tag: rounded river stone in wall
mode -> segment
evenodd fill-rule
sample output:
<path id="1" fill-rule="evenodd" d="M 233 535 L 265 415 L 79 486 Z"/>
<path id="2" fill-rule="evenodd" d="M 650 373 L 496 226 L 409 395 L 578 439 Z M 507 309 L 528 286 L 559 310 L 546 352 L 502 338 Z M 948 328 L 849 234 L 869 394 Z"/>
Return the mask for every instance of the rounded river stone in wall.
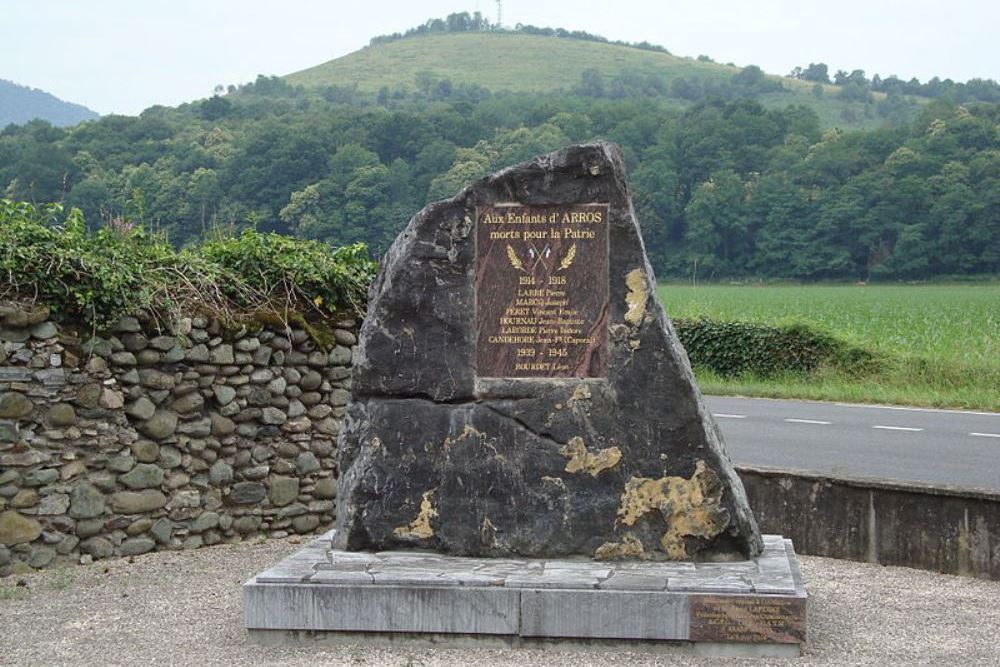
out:
<path id="1" fill-rule="evenodd" d="M 233 504 L 255 504 L 261 502 L 266 496 L 266 488 L 263 484 L 255 482 L 241 482 L 234 485 L 229 496 L 229 502 Z"/>
<path id="2" fill-rule="evenodd" d="M 157 410 L 152 417 L 144 422 L 139 426 L 139 430 L 148 437 L 155 440 L 160 440 L 168 438 L 173 435 L 177 428 L 178 423 L 178 419 L 177 415 L 171 412 L 163 410 Z"/>
<path id="3" fill-rule="evenodd" d="M 41 525 L 33 519 L 11 510 L 0 513 L 0 545 L 9 546 L 31 542 L 39 537 L 42 531 Z"/>
<path id="4" fill-rule="evenodd" d="M 96 487 L 88 482 L 78 482 L 70 492 L 70 506 L 69 513 L 71 517 L 78 519 L 87 519 L 99 516 L 105 511 L 105 497 Z"/>
<path id="5" fill-rule="evenodd" d="M 152 511 L 164 507 L 167 503 L 167 497 L 160 491 L 151 489 L 142 491 L 126 491 L 115 493 L 110 500 L 113 511 L 122 514 L 138 514 Z"/>
<path id="6" fill-rule="evenodd" d="M 17 392 L 0 392 L 0 419 L 19 419 L 31 414 L 33 407 L 32 401 L 22 394 Z"/>

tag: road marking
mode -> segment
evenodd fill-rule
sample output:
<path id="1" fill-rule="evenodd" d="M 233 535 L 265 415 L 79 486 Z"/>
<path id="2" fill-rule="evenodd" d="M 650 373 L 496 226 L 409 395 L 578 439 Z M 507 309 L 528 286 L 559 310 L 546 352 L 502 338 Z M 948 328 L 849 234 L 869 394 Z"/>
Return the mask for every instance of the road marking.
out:
<path id="1" fill-rule="evenodd" d="M 919 432 L 925 430 L 922 428 L 893 426 L 873 425 L 872 428 L 875 429 L 889 430 L 900 431 Z"/>
<path id="2" fill-rule="evenodd" d="M 844 402 L 836 402 L 802 399 L 798 400 L 757 398 L 741 396 L 730 396 L 708 395 L 705 397 L 711 401 L 753 402 L 780 405 L 809 405 L 832 406 L 850 408 L 860 408 L 878 410 L 889 410 L 913 412 L 944 413 L 1000 418 L 1000 412 L 993 412 L 953 409 L 941 408 L 926 408 L 905 406 L 869 404 Z"/>
<path id="3" fill-rule="evenodd" d="M 833 403 L 833 405 L 840 407 L 904 411 L 913 412 L 946 413 L 981 416 L 1000 417 L 1000 413 L 951 409 L 925 408 L 903 406 L 860 404 L 840 402 Z M 821 401 L 785 401 L 790 403 L 794 402 L 809 403 L 823 402 Z M 771 402 L 777 402 L 773 398 Z"/>
<path id="4" fill-rule="evenodd" d="M 722 418 L 741 419 L 746 418 L 746 415 L 734 414 L 717 413 L 713 413 L 713 417 Z"/>
<path id="5" fill-rule="evenodd" d="M 1000 438 L 1000 434 L 996 433 L 983 433 L 973 432 L 968 434 L 971 436 L 995 438 Z"/>
<path id="6" fill-rule="evenodd" d="M 786 422 L 808 424 L 825 425 L 829 425 L 832 423 L 829 421 L 812 420 L 804 419 L 800 419 L 788 418 L 783 420 Z"/>

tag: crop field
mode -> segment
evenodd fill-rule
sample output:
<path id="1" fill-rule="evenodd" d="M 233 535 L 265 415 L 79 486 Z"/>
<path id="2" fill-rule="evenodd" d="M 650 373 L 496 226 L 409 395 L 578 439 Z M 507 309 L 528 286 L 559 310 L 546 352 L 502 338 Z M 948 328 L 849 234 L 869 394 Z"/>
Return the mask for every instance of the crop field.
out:
<path id="1" fill-rule="evenodd" d="M 657 292 L 669 316 L 776 324 L 807 323 L 876 354 L 885 362 L 878 372 L 862 377 L 848 377 L 826 369 L 809 375 L 766 379 L 750 377 L 723 379 L 706 372 L 697 373 L 705 392 L 830 400 L 840 400 L 1000 410 L 1000 283 L 987 284 L 762 286 L 756 285 L 702 285 L 662 284 Z"/>

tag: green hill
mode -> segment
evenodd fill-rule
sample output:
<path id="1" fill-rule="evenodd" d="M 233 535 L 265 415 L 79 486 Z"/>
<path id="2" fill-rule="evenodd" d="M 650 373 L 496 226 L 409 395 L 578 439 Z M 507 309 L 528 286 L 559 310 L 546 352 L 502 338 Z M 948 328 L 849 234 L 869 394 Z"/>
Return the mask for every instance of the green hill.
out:
<path id="1" fill-rule="evenodd" d="M 494 91 L 545 92 L 569 88 L 578 84 L 585 69 L 595 69 L 608 78 L 627 72 L 652 75 L 666 79 L 691 76 L 728 79 L 737 72 L 738 68 L 619 45 L 561 38 L 509 33 L 449 33 L 413 37 L 367 47 L 337 59 L 287 76 L 288 82 L 309 87 L 333 84 L 355 84 L 360 90 L 375 91 L 384 86 L 392 88 L 416 88 L 417 74 L 427 73 L 437 78 L 449 78 L 453 83 L 477 84 Z"/>
<path id="2" fill-rule="evenodd" d="M 19 85 L 12 82 L 0 79 L 0 129 L 12 123 L 22 124 L 35 119 L 45 120 L 56 126 L 71 126 L 85 120 L 97 118 L 99 114 L 83 106 L 63 101 L 44 91 Z"/>
<path id="3" fill-rule="evenodd" d="M 33 122 L 0 131 L 0 194 L 19 201 L 55 201 L 82 209 L 90 225 L 132 223 L 166 234 L 178 247 L 230 229 L 257 228 L 343 244 L 366 241 L 377 255 L 385 251 L 414 211 L 498 169 L 569 144 L 599 138 L 619 143 L 627 160 L 649 255 L 659 276 L 680 279 L 908 280 L 1000 274 L 996 201 L 1000 201 L 1000 179 L 995 178 L 1000 87 L 994 80 L 908 82 L 838 70 L 829 86 L 770 76 L 751 65 L 741 68 L 674 56 L 653 45 L 609 43 L 599 36 L 574 33 L 552 36 L 527 32 L 460 32 L 470 22 L 459 15 L 417 27 L 429 35 L 397 34 L 373 38 L 370 48 L 287 78 L 263 75 L 224 94 L 174 107 L 154 106 L 136 117 L 111 115 L 66 129 Z M 809 79 L 828 81 L 827 65 L 810 63 Z"/>
<path id="4" fill-rule="evenodd" d="M 684 93 L 693 87 L 710 91 L 725 90 L 743 70 L 739 67 L 623 45 L 548 36 L 502 32 L 474 32 L 419 35 L 368 46 L 350 54 L 283 77 L 291 84 L 312 88 L 324 86 L 350 86 L 369 93 L 383 89 L 412 91 L 419 89 L 422 81 L 448 79 L 453 85 L 477 85 L 495 92 L 556 93 L 580 88 L 585 72 L 597 72 L 610 97 L 617 80 L 655 87 L 657 96 L 675 99 L 680 106 L 691 103 L 691 96 Z M 886 95 L 873 92 L 868 101 L 842 99 L 838 86 L 816 84 L 786 77 L 767 75 L 763 79 L 773 87 L 777 82 L 784 90 L 776 92 L 750 91 L 740 96 L 752 96 L 768 107 L 781 107 L 799 103 L 815 110 L 823 125 L 856 128 L 878 126 L 886 120 L 875 107 Z M 910 118 L 924 100 L 907 96 L 905 115 Z"/>

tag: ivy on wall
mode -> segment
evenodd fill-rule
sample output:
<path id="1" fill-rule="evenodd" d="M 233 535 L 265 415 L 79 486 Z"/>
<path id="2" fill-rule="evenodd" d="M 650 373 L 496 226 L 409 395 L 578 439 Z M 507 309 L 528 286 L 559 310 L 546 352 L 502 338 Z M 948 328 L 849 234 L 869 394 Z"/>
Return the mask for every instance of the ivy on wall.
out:
<path id="1" fill-rule="evenodd" d="M 376 270 L 363 243 L 334 248 L 322 242 L 296 239 L 249 229 L 234 237 L 220 237 L 176 251 L 164 238 L 122 220 L 89 232 L 79 209 L 65 210 L 58 204 L 37 205 L 0 198 L 0 300 L 46 303 L 57 317 L 77 317 L 99 328 L 111 325 L 124 315 L 140 312 L 165 315 L 175 311 L 202 312 L 228 319 L 257 314 L 274 315 L 285 321 L 302 315 L 329 316 L 345 310 L 362 311 L 368 286 Z"/>

